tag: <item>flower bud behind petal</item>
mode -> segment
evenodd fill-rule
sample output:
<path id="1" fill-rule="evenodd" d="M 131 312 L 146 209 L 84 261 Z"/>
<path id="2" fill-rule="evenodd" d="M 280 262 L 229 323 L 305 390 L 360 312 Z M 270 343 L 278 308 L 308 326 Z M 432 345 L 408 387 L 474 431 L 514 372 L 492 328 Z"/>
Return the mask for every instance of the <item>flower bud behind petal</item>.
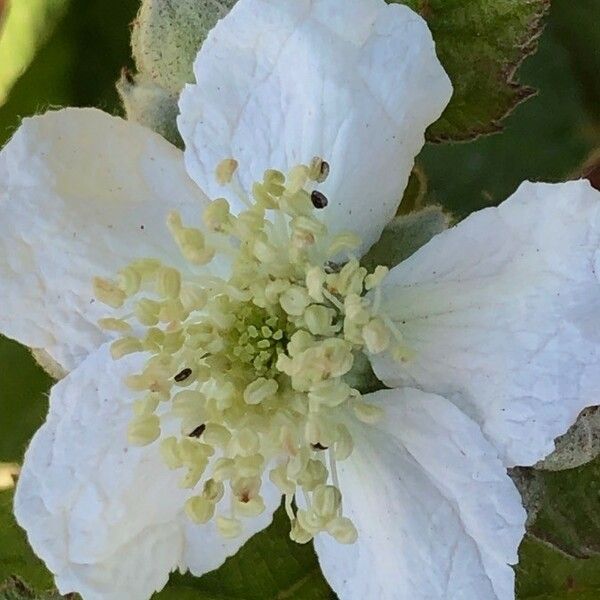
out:
<path id="1" fill-rule="evenodd" d="M 128 119 L 135 121 L 155 131 L 177 146 L 184 147 L 176 123 L 178 112 L 177 100 L 184 85 L 193 81 L 193 63 L 206 36 L 220 18 L 224 17 L 237 0 L 143 0 L 132 30 L 132 48 L 138 74 L 134 76 L 125 71 L 116 86 L 124 106 Z"/>
<path id="2" fill-rule="evenodd" d="M 117 82 L 116 87 L 128 119 L 151 129 L 176 146 L 182 148 L 183 143 L 175 122 L 179 111 L 177 103 L 178 95 L 170 92 L 141 74 L 134 76 L 124 71 L 121 77 Z"/>
<path id="3" fill-rule="evenodd" d="M 132 46 L 133 54 L 138 70 L 148 76 L 151 80 L 172 93 L 177 94 L 185 84 L 193 81 L 193 63 L 203 41 L 219 19 L 223 17 L 235 3 L 235 0 L 143 0 L 140 10 L 134 23 L 132 34 Z"/>

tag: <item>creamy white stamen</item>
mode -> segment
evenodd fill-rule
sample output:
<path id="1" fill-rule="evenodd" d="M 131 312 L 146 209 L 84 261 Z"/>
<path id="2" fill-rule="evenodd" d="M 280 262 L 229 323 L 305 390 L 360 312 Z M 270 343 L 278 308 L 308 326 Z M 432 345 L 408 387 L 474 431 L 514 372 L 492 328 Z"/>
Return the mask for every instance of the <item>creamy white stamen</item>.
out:
<path id="1" fill-rule="evenodd" d="M 214 518 L 221 534 L 229 538 L 241 534 L 242 519 L 255 517 L 266 509 L 261 490 L 264 472 L 284 496 L 293 539 L 303 544 L 320 532 L 327 532 L 342 543 L 352 543 L 358 537 L 353 523 L 344 516 L 335 462 L 348 458 L 354 448 L 349 426 L 354 418 L 371 424 L 381 417 L 381 410 L 362 401 L 360 392 L 344 382 L 358 352 L 378 353 L 389 350 L 404 358 L 408 355 L 400 334 L 379 312 L 378 289 L 388 270 L 381 266 L 370 274 L 353 255 L 361 240 L 351 231 L 331 236 L 317 214 L 328 200 L 314 188 L 330 172 L 328 163 L 315 158 L 309 166 L 299 165 L 287 175 L 271 169 L 252 187 L 253 198 L 244 198 L 248 209 L 234 216 L 223 197 L 212 202 L 204 212 L 204 230 L 184 225 L 180 216 L 173 212 L 166 222 L 183 256 L 199 274 L 190 276 L 152 259 L 140 259 L 121 270 L 115 282 L 97 278 L 94 282 L 97 298 L 115 310 L 123 306 L 130 313 L 101 320 L 102 327 L 128 334 L 111 345 L 114 359 L 140 350 L 152 354 L 142 371 L 128 376 L 126 385 L 142 395 L 135 405 L 129 435 L 131 444 L 146 445 L 161 438 L 161 425 L 176 418 L 180 424 L 179 435 L 163 436 L 159 446 L 167 468 L 182 471 L 181 486 L 195 491 L 184 507 L 191 521 L 202 524 Z M 240 192 L 236 179 L 237 162 L 230 158 L 218 166 L 216 179 Z M 232 266 L 227 279 L 209 275 L 201 268 L 222 253 Z M 374 289 L 373 300 L 365 292 Z"/>

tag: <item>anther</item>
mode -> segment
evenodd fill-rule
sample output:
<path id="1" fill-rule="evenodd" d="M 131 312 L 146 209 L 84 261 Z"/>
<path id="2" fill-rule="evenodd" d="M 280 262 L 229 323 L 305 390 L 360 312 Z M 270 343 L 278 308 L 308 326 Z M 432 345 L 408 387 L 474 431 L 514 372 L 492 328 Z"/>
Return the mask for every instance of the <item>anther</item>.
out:
<path id="1" fill-rule="evenodd" d="M 319 177 L 316 182 L 323 183 L 327 178 L 329 174 L 330 170 L 330 166 L 328 162 L 324 161 L 322 161 L 320 166 L 320 170 Z"/>
<path id="2" fill-rule="evenodd" d="M 309 175 L 312 180 L 318 183 L 323 183 L 327 178 L 329 174 L 330 168 L 329 164 L 325 161 L 319 157 L 314 157 L 311 162 L 309 166 Z"/>
<path id="3" fill-rule="evenodd" d="M 328 449 L 328 447 L 323 445 L 322 444 L 317 442 L 318 443 L 311 444 L 311 447 L 316 451 L 323 451 Z"/>
<path id="4" fill-rule="evenodd" d="M 201 424 L 192 431 L 189 435 L 189 437 L 196 438 L 200 438 L 204 432 L 206 428 L 206 424 Z"/>
<path id="5" fill-rule="evenodd" d="M 217 166 L 215 171 L 215 175 L 218 183 L 223 186 L 231 182 L 234 174 L 238 167 L 238 163 L 234 158 L 229 158 L 221 161 Z"/>
<path id="6" fill-rule="evenodd" d="M 190 368 L 185 368 L 176 375 L 174 376 L 174 380 L 179 383 L 184 381 L 189 378 L 192 373 L 192 369 Z"/>
<path id="7" fill-rule="evenodd" d="M 322 193 L 315 189 L 311 194 L 311 201 L 314 207 L 318 209 L 324 209 L 328 204 L 328 200 L 326 196 Z"/>

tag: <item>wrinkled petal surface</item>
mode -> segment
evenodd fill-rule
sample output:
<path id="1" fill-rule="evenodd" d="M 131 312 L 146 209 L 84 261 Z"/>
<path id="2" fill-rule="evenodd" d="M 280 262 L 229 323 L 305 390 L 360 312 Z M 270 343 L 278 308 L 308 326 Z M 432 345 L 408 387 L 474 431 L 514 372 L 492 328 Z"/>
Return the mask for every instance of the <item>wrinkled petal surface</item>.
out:
<path id="1" fill-rule="evenodd" d="M 483 436 L 477 424 L 444 398 L 407 388 L 402 390 L 385 390 L 370 395 L 366 398 L 384 408 L 385 416 L 377 426 L 363 426 L 355 431 L 355 448 L 350 458 L 338 465 L 344 512 L 356 525 L 360 536 L 354 545 L 342 546 L 325 534 L 319 535 L 315 545 L 324 574 L 341 600 L 379 599 L 384 600 L 514 600 L 514 573 L 510 565 L 517 562 L 517 549 L 524 533 L 525 514 L 519 495 L 492 446 Z"/>
<path id="2" fill-rule="evenodd" d="M 600 402 L 600 195 L 586 180 L 555 185 L 526 183 L 503 205 L 475 213 L 454 228 L 441 234 L 392 271 L 384 289 L 384 310 L 391 314 L 415 355 L 401 366 L 387 357 L 373 357 L 374 372 L 389 386 L 411 385 L 449 397 L 480 423 L 486 435 L 496 445 L 508 466 L 533 464 L 554 450 L 554 439 L 565 432 L 583 408 Z"/>
<path id="3" fill-rule="evenodd" d="M 77 591 L 87 600 L 145 600 L 166 584 L 169 573 L 177 568 L 189 568 L 197 575 L 216 568 L 253 534 L 268 525 L 279 502 L 279 496 L 271 490 L 266 495 L 267 511 L 257 519 L 246 521 L 246 528 L 240 539 L 222 540 L 213 524 L 204 527 L 192 525 L 183 514 L 183 505 L 190 492 L 178 486 L 182 473 L 168 470 L 160 457 L 158 442 L 143 448 L 128 446 L 126 431 L 132 416 L 130 393 L 121 382 L 124 376 L 141 367 L 140 356 L 128 357 L 118 362 L 111 361 L 107 346 L 103 347 L 84 360 L 80 366 L 52 389 L 48 419 L 37 433 L 27 451 L 15 498 L 15 512 L 18 522 L 27 532 L 32 547 L 55 575 L 61 593 Z"/>
<path id="4" fill-rule="evenodd" d="M 197 85 L 187 86 L 180 99 L 179 129 L 186 144 L 185 158 L 188 171 L 201 188 L 214 197 L 228 194 L 214 179 L 215 166 L 223 159 L 233 157 L 240 163 L 239 178 L 245 190 L 262 177 L 266 168 L 286 170 L 319 155 L 331 164 L 330 178 L 319 188 L 329 199 L 329 206 L 321 212 L 333 229 L 358 231 L 364 238 L 363 251 L 375 242 L 386 222 L 394 215 L 416 156 L 423 144 L 425 128 L 440 116 L 451 95 L 451 85 L 435 54 L 433 40 L 424 20 L 405 6 L 377 0 L 303 0 L 288 3 L 277 0 L 240 0 L 226 18 L 219 22 L 205 41 L 194 66 Z"/>
<path id="5" fill-rule="evenodd" d="M 207 199 L 185 173 L 182 153 L 154 133 L 140 126 L 92 109 L 66 109 L 23 121 L 22 125 L 0 154 L 0 278 L 3 282 L 0 288 L 0 331 L 28 346 L 45 349 L 67 372 L 107 338 L 96 326 L 97 319 L 106 315 L 106 308 L 94 301 L 91 281 L 94 276 L 114 276 L 119 269 L 135 258 L 154 257 L 172 262 L 179 261 L 179 253 L 165 225 L 166 214 L 174 208 L 195 219 Z"/>

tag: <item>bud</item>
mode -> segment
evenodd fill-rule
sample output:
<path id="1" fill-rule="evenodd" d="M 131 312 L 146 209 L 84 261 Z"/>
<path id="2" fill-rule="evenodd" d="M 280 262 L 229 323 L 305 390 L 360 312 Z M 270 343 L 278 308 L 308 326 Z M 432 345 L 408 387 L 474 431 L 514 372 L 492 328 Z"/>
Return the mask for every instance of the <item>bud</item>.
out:
<path id="1" fill-rule="evenodd" d="M 176 146 L 182 148 L 183 144 L 176 123 L 178 112 L 178 95 L 170 92 L 155 83 L 142 74 L 134 76 L 125 69 L 116 85 L 128 119 L 153 130 Z"/>
<path id="2" fill-rule="evenodd" d="M 183 146 L 176 124 L 176 118 L 178 113 L 177 100 L 183 86 L 194 81 L 193 64 L 204 39 L 220 18 L 227 14 L 237 0 L 143 0 L 132 30 L 132 50 L 138 72 L 135 76 L 125 73 L 117 84 L 117 88 L 123 102 L 128 118 L 152 129 L 177 146 Z"/>
<path id="3" fill-rule="evenodd" d="M 134 23 L 132 34 L 132 46 L 133 54 L 138 70 L 170 93 L 178 94 L 184 84 L 193 82 L 193 63 L 204 39 L 220 18 L 226 15 L 236 0 L 143 0 L 140 10 Z"/>

